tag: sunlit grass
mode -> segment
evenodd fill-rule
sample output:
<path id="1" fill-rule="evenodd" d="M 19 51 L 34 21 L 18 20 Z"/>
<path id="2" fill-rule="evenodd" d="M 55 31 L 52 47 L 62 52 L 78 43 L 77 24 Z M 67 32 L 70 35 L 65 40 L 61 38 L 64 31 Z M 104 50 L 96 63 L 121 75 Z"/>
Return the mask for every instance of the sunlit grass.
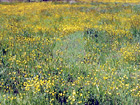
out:
<path id="1" fill-rule="evenodd" d="M 21 3 L 8 5 L 0 4 L 0 104 L 49 104 L 65 104 L 94 105 L 101 104 L 105 105 L 128 104 L 138 104 L 140 101 L 140 58 L 140 18 L 139 14 L 140 4 L 119 3 L 104 3 L 102 2 L 69 4 L 45 2 L 39 3 Z"/>

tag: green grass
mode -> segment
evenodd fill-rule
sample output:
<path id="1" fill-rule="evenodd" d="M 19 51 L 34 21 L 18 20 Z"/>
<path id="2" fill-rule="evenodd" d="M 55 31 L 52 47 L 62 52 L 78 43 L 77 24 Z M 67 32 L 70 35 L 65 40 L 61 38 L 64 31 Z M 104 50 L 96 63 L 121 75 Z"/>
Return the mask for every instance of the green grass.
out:
<path id="1" fill-rule="evenodd" d="M 131 24 L 130 30 L 132 37 L 130 38 L 125 34 L 114 35 L 105 30 L 101 30 L 97 28 L 87 28 L 83 31 L 72 32 L 68 34 L 63 37 L 59 36 L 59 25 L 57 24 L 64 22 L 65 19 L 70 18 L 69 16 L 65 17 L 61 16 L 61 17 L 48 20 L 39 20 L 33 23 L 34 25 L 38 24 L 42 22 L 46 23 L 46 27 L 52 28 L 58 31 L 57 33 L 51 32 L 49 30 L 44 33 L 41 31 L 36 32 L 38 33 L 33 32 L 31 27 L 16 34 L 8 29 L 0 28 L 0 31 L 5 35 L 0 43 L 0 104 L 3 105 L 46 105 L 88 105 L 139 105 L 140 100 L 138 95 L 139 91 L 140 75 L 140 34 L 139 25 Z M 69 7 L 71 8 L 84 13 L 87 13 L 94 10 L 97 11 L 94 13 L 98 16 L 101 14 L 115 14 L 119 13 L 124 10 L 121 4 L 104 3 L 106 7 L 96 10 L 103 3 L 92 3 L 93 8 L 83 7 Z M 121 28 L 121 20 L 110 20 L 105 17 L 102 18 L 96 23 L 100 26 L 116 24 Z M 123 4 L 126 9 L 132 9 L 134 13 L 130 14 L 123 14 L 119 15 L 125 18 L 130 16 L 134 14 L 139 14 L 139 5 Z M 27 21 L 25 16 L 11 16 L 6 18 L 11 22 L 10 19 L 17 23 L 21 21 Z M 41 12 L 41 16 L 53 17 L 53 13 L 50 13 L 45 10 Z M 14 39 L 9 43 L 9 38 L 11 38 L 11 35 Z M 3 18 L 0 19 L 1 24 L 4 24 Z M 59 23 L 51 25 L 50 24 L 54 23 L 59 20 Z M 23 40 L 19 40 L 19 36 L 23 38 Z M 137 18 L 136 23 L 140 20 Z M 62 5 L 57 3 L 54 5 Z M 80 5 L 79 3 L 74 5 Z M 132 21 L 135 23 L 135 20 Z"/>

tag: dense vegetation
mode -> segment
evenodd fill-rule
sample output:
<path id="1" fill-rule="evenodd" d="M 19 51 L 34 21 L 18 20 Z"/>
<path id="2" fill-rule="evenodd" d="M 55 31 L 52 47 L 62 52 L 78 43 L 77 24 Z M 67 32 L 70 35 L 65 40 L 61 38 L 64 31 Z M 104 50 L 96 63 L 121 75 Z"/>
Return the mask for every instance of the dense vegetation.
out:
<path id="1" fill-rule="evenodd" d="M 119 3 L 115 2 L 110 3 L 100 2 L 69 4 L 45 2 L 39 3 L 19 3 L 8 5 L 0 4 L 0 104 L 8 104 L 15 105 L 19 104 L 36 105 L 42 105 L 46 104 L 51 105 L 63 104 L 94 105 L 118 105 L 116 104 L 125 105 L 137 105 L 140 101 L 140 35 L 140 4 Z"/>

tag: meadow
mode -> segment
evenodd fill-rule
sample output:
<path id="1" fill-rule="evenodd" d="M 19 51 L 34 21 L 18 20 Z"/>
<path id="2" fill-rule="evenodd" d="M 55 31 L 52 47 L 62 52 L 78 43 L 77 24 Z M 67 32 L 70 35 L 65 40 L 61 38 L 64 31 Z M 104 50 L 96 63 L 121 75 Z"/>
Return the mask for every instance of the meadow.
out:
<path id="1" fill-rule="evenodd" d="M 125 0 L 125 2 L 115 2 L 115 0 L 111 2 L 83 2 L 84 0 L 80 3 L 71 4 L 58 2 L 53 3 L 51 2 L 17 3 L 0 3 L 0 105 L 67 105 L 139 105 L 140 101 L 140 3 L 136 0 Z"/>

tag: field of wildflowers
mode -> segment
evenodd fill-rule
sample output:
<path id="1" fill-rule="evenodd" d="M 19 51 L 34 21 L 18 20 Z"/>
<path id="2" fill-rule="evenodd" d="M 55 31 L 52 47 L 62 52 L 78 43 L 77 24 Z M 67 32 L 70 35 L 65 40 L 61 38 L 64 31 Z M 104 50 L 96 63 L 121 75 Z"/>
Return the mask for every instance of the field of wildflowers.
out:
<path id="1" fill-rule="evenodd" d="M 24 3 L 0 4 L 0 105 L 44 105 L 100 105 L 139 105 L 140 99 L 140 5 L 138 0 L 134 0 L 131 4 L 132 0 L 126 0 L 123 2 L 114 2 L 117 0 L 109 0 L 109 2 L 89 2 L 83 3 L 83 2 L 74 4 L 45 2 Z"/>

